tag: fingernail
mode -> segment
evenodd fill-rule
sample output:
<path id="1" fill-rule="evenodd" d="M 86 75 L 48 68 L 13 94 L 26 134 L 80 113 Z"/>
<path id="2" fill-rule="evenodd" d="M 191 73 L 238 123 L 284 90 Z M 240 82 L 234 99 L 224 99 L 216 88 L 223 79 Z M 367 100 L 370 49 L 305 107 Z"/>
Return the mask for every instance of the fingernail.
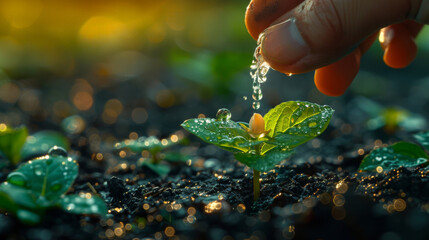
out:
<path id="1" fill-rule="evenodd" d="M 266 29 L 263 33 L 264 35 L 262 41 L 262 54 L 265 58 L 282 65 L 290 65 L 299 60 L 309 53 L 309 49 L 307 45 L 301 35 L 296 25 L 295 18 L 292 18 L 285 21 L 270 27 Z"/>

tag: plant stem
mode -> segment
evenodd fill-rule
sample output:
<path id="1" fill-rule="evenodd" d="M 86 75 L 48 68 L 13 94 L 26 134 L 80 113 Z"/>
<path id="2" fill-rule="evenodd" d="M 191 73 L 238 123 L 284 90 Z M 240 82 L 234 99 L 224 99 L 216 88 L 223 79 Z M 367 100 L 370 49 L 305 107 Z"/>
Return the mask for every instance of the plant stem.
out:
<path id="1" fill-rule="evenodd" d="M 254 198 L 254 202 L 257 201 L 260 196 L 260 171 L 253 169 L 253 188 Z M 262 145 L 260 144 L 259 144 L 255 146 L 255 150 L 256 154 L 260 156 L 261 154 L 261 149 Z"/>
<path id="2" fill-rule="evenodd" d="M 254 197 L 254 201 L 257 201 L 260 196 L 260 172 L 257 170 L 253 169 L 253 187 Z"/>
<path id="3" fill-rule="evenodd" d="M 159 152 L 151 152 L 152 162 L 153 164 L 157 164 L 160 163 L 161 159 L 160 154 Z"/>

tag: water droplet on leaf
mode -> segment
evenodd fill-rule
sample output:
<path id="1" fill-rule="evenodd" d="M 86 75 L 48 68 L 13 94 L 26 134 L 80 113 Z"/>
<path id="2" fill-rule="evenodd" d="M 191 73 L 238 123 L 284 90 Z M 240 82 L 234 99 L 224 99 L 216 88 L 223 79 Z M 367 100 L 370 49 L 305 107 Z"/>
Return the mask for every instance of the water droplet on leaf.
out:
<path id="1" fill-rule="evenodd" d="M 219 121 L 227 121 L 231 119 L 231 114 L 230 110 L 225 108 L 220 108 L 222 109 L 219 109 L 216 115 L 216 120 Z"/>
<path id="2" fill-rule="evenodd" d="M 63 148 L 58 146 L 56 146 L 52 147 L 48 152 L 48 155 L 54 157 L 62 156 L 63 157 L 67 157 L 68 155 L 67 151 Z"/>
<path id="3" fill-rule="evenodd" d="M 42 176 L 43 174 L 43 167 L 40 165 L 36 165 L 33 170 L 35 175 L 38 176 Z"/>
<path id="4" fill-rule="evenodd" d="M 18 172 L 12 172 L 14 173 L 10 173 L 7 178 L 7 181 L 12 184 L 21 187 L 26 187 L 28 183 L 27 177 L 22 173 Z"/>

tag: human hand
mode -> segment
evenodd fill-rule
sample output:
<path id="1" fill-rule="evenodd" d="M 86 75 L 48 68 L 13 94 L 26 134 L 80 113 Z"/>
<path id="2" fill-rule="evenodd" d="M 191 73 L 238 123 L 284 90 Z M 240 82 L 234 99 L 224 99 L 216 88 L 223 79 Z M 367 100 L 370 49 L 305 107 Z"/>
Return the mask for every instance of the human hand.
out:
<path id="1" fill-rule="evenodd" d="M 392 68 L 403 68 L 412 62 L 417 53 L 417 47 L 414 40 L 424 24 L 429 24 L 429 0 L 295 0 L 252 0 L 247 8 L 245 20 L 247 29 L 253 38 L 257 39 L 260 33 L 264 32 L 261 50 L 262 55 L 272 68 L 284 73 L 301 73 L 316 70 L 314 78 L 316 87 L 323 93 L 330 96 L 338 96 L 344 93 L 358 72 L 362 54 L 366 52 L 378 36 L 384 52 L 383 61 Z"/>

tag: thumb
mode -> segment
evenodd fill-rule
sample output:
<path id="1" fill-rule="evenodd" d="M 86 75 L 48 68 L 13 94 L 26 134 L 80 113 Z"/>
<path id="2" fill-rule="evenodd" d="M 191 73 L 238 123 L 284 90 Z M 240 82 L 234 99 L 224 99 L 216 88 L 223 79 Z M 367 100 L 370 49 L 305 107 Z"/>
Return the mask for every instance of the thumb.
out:
<path id="1" fill-rule="evenodd" d="M 300 73 L 310 71 L 333 62 L 352 51 L 366 38 L 381 28 L 406 19 L 410 16 L 416 16 L 421 0 L 307 0 L 277 19 L 271 26 L 264 31 L 262 41 L 262 55 L 272 68 L 285 73 Z"/>

